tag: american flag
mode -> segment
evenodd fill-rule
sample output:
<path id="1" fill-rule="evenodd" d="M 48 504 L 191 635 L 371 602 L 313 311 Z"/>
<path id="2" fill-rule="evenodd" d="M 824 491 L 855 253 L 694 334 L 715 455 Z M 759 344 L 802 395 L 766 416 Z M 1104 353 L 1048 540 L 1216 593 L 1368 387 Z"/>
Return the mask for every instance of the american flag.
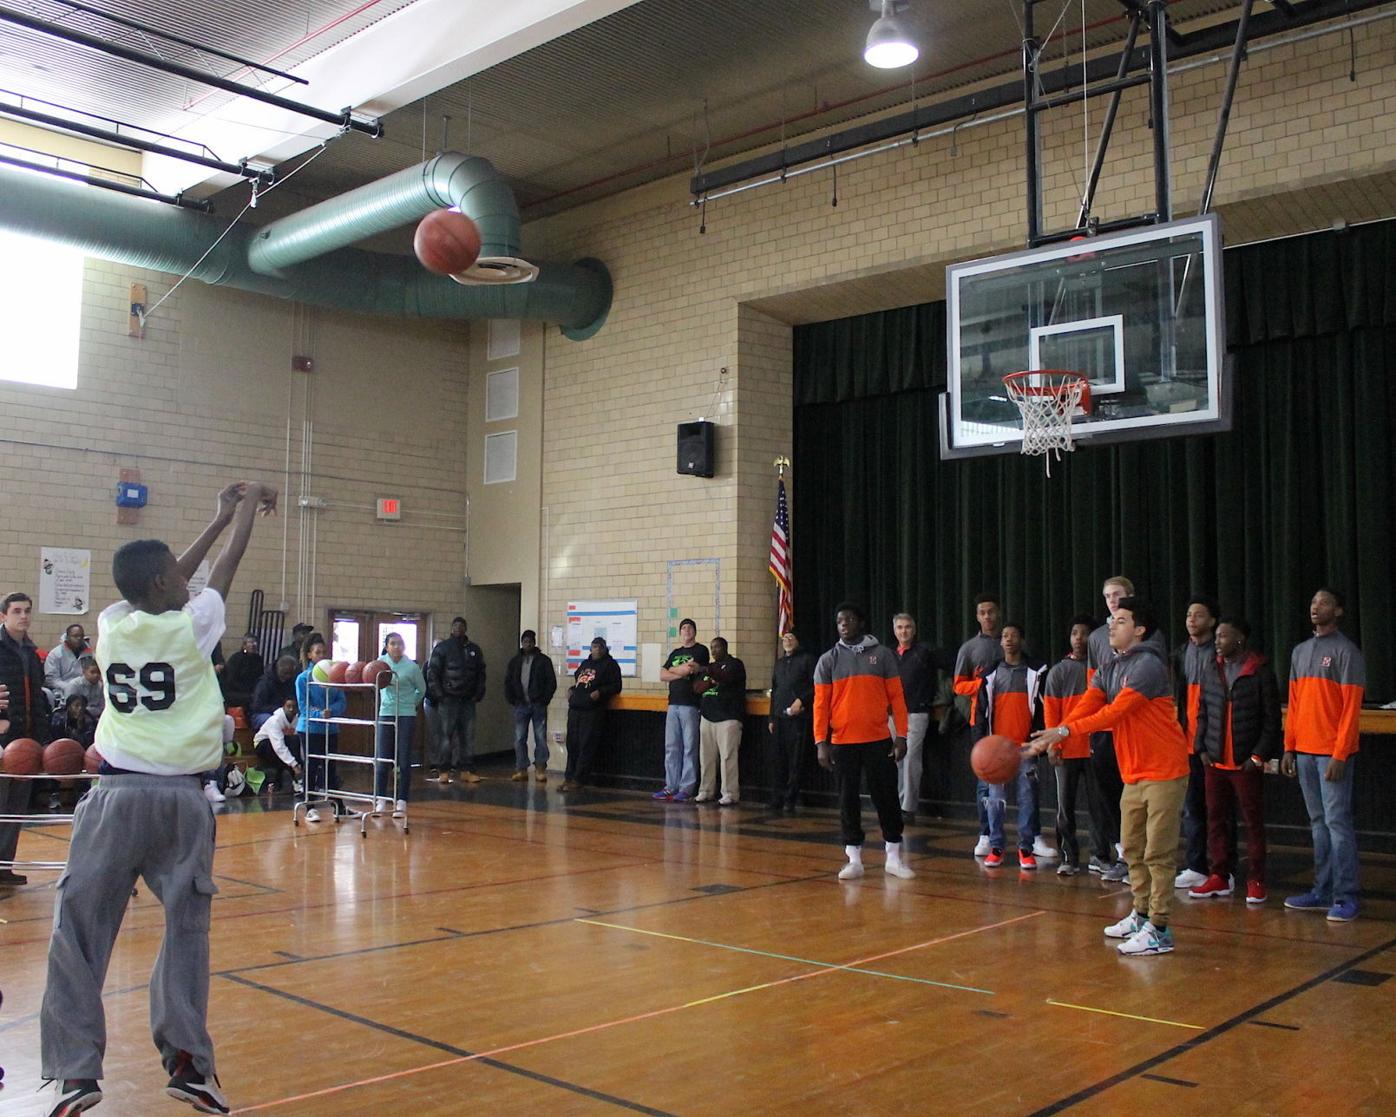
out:
<path id="1" fill-rule="evenodd" d="M 784 481 L 780 478 L 778 485 L 775 516 L 772 527 L 768 567 L 779 587 L 778 615 L 778 635 L 782 635 L 793 627 L 793 595 L 789 540 L 790 536 L 789 512 Z"/>

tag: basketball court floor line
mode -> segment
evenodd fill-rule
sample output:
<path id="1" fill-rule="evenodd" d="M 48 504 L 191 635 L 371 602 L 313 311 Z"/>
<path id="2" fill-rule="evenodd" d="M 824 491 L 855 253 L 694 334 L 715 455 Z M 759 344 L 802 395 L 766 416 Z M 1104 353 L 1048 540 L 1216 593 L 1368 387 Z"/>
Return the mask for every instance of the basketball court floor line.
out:
<path id="1" fill-rule="evenodd" d="M 306 1093 L 238 1109 L 235 1113 L 248 1113 L 301 1103 L 351 1090 L 398 1080 L 417 1074 L 458 1065 L 471 1061 L 502 1056 L 510 1053 L 663 1017 L 691 1008 L 740 995 L 779 987 L 856 967 L 1040 917 L 1045 913 L 1034 912 L 854 960 L 847 963 L 806 972 L 696 1000 L 530 1040 L 526 1040 L 481 1052 L 341 1084 Z"/>
<path id="2" fill-rule="evenodd" d="M 1117 1017 L 1143 1022 L 1199 1031 L 1205 1031 L 1205 1026 L 1178 1022 L 1111 1010 L 1062 1002 L 1049 998 L 1045 1002 L 1052 1006 Z"/>
<path id="3" fill-rule="evenodd" d="M 456 1056 L 441 1065 L 453 1065 L 472 1060 L 494 1069 L 500 1070 L 651 1117 L 675 1117 L 665 1111 L 646 1106 L 639 1103 L 496 1059 L 482 1056 L 464 1049 L 318 1002 L 292 993 L 236 976 L 222 975 L 235 982 L 258 991 L 274 995 L 294 1003 L 374 1030 Z M 253 1112 L 275 1102 L 234 1110 L 234 1113 Z"/>
<path id="4" fill-rule="evenodd" d="M 1079 1091 L 1032 1112 L 1028 1117 L 1050 1117 L 1091 1099 L 1113 1087 L 1140 1076 L 1223 1035 L 1265 1013 L 1358 966 L 1362 963 L 1396 946 L 1396 938 L 1392 938 L 1312 977 L 1285 991 L 1275 995 L 1186 1040 L 1179 1044 Z"/>
<path id="5" fill-rule="evenodd" d="M 850 972 L 955 990 L 993 996 L 994 992 L 990 990 L 852 966 L 846 966 L 730 944 L 616 924 L 590 918 L 576 918 L 574 922 L 697 945 L 786 961 L 790 961 L 819 968 L 837 968 Z"/>

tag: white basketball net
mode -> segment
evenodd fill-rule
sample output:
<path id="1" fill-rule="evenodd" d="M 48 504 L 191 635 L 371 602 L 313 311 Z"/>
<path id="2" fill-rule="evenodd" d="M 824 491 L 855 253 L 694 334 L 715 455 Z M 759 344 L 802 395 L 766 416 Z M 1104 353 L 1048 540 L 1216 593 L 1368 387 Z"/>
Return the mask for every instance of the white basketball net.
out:
<path id="1" fill-rule="evenodd" d="M 1021 453 L 1025 455 L 1044 455 L 1044 464 L 1049 477 L 1052 459 L 1060 460 L 1062 452 L 1073 452 L 1072 421 L 1084 398 L 1089 399 L 1087 379 L 1073 372 L 1034 371 L 1006 376 L 1003 381 L 1009 397 L 1018 407 L 1022 417 L 1022 434 Z"/>

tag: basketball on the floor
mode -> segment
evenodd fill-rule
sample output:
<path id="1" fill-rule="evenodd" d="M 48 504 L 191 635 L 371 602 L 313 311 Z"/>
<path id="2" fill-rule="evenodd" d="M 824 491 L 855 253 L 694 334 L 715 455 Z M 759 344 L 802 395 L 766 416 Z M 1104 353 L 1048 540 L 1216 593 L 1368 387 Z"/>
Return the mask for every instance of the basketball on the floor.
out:
<path id="1" fill-rule="evenodd" d="M 318 683 L 323 683 L 330 682 L 330 670 L 333 665 L 331 661 L 322 659 L 314 664 L 311 670 L 311 680 Z"/>
<path id="2" fill-rule="evenodd" d="M 19 738 L 6 745 L 0 757 L 0 772 L 9 775 L 38 775 L 44 772 L 44 749 L 36 740 L 28 738 Z"/>
<path id="3" fill-rule="evenodd" d="M 361 682 L 363 669 L 365 665 L 363 661 L 354 661 L 346 666 L 343 682 L 356 684 Z"/>
<path id="4" fill-rule="evenodd" d="M 421 220 L 416 229 L 413 242 L 414 250 L 419 260 L 427 270 L 440 275 L 452 275 L 465 271 L 475 263 L 481 252 L 481 235 L 478 227 L 472 219 L 454 210 L 442 209 L 429 214 Z"/>
<path id="5" fill-rule="evenodd" d="M 331 683 L 341 683 L 346 682 L 346 671 L 349 663 L 342 661 L 335 661 L 330 664 L 328 675 Z"/>
<path id="6" fill-rule="evenodd" d="M 61 738 L 52 742 L 44 748 L 42 759 L 44 772 L 49 775 L 62 776 L 74 775 L 82 772 L 84 764 L 84 750 L 80 743 L 70 738 Z"/>
<path id="7" fill-rule="evenodd" d="M 84 757 L 84 771 L 90 774 L 98 774 L 104 759 L 94 744 L 86 750 Z"/>
<path id="8" fill-rule="evenodd" d="M 999 784 L 1009 782 L 1017 776 L 1021 760 L 1021 744 L 1001 735 L 990 735 L 976 743 L 971 754 L 971 766 L 976 775 L 986 783 Z"/>

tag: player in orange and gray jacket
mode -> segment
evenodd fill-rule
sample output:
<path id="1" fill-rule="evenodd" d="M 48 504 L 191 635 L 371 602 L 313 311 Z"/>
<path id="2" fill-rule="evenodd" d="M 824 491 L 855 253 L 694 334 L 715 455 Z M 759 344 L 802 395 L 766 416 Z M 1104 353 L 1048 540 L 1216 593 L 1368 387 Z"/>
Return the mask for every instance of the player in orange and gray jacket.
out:
<path id="1" fill-rule="evenodd" d="M 915 876 L 901 859 L 902 818 L 897 786 L 897 763 L 905 756 L 908 719 L 896 654 L 866 634 L 866 616 L 861 607 L 846 602 L 837 608 L 838 643 L 819 658 L 814 675 L 814 731 L 820 765 L 836 773 L 843 839 L 849 863 L 840 873 L 841 880 L 862 876 L 861 845 L 865 837 L 861 822 L 861 783 L 866 773 L 869 794 L 876 809 L 886 848 L 886 871 L 897 878 Z M 889 713 L 896 733 L 895 741 L 888 739 Z"/>
<path id="2" fill-rule="evenodd" d="M 1329 921 L 1348 922 L 1357 915 L 1358 861 L 1352 810 L 1353 770 L 1351 759 L 1359 748 L 1358 723 L 1365 685 L 1365 663 L 1360 650 L 1338 627 L 1344 612 L 1342 595 L 1323 587 L 1314 594 L 1309 607 L 1314 636 L 1292 650 L 1282 770 L 1286 776 L 1299 779 L 1311 825 L 1315 864 L 1315 883 L 1311 892 L 1285 900 L 1285 907 L 1301 910 L 1328 910 Z"/>

